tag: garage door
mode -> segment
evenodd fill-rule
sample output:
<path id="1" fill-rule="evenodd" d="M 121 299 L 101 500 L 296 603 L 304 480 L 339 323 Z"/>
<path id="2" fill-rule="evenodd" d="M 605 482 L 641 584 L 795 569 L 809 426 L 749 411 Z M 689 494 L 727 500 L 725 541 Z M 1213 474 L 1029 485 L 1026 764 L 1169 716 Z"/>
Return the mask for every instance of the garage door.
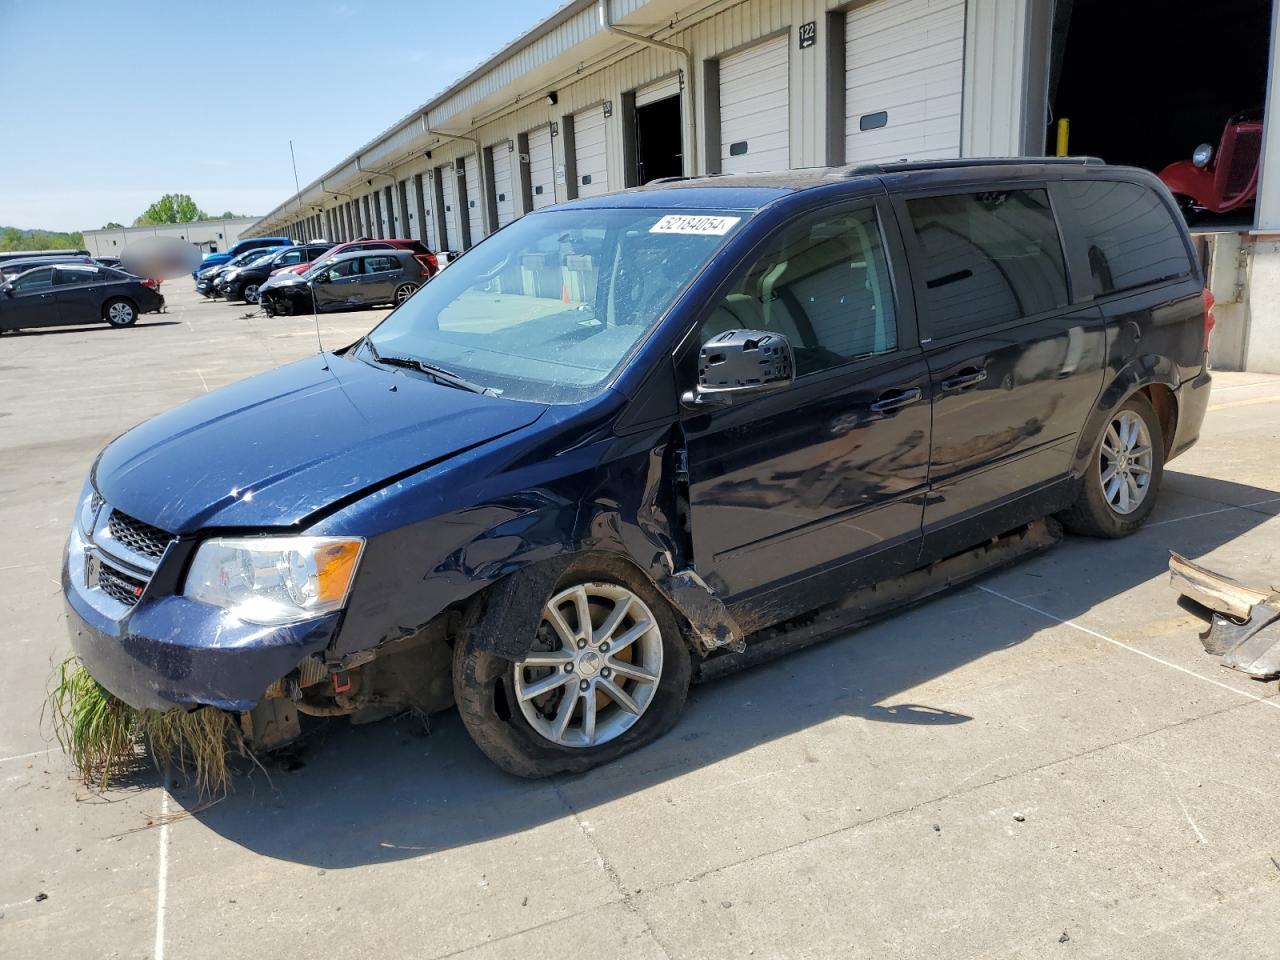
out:
<path id="1" fill-rule="evenodd" d="M 467 209 L 466 213 L 469 225 L 471 245 L 478 243 L 484 236 L 482 221 L 482 196 L 478 172 L 478 163 L 474 154 L 467 154 L 464 159 L 464 167 L 467 198 Z"/>
<path id="2" fill-rule="evenodd" d="M 511 222 L 515 217 L 515 209 L 511 171 L 511 146 L 508 140 L 494 145 L 491 149 L 494 195 L 497 217 L 497 226 L 501 228 Z"/>
<path id="3" fill-rule="evenodd" d="M 555 203 L 554 163 L 551 130 L 549 126 L 544 126 L 528 132 L 529 170 L 532 208 L 536 210 Z"/>
<path id="4" fill-rule="evenodd" d="M 450 166 L 439 167 L 438 174 L 441 179 L 441 186 L 445 209 L 443 222 L 449 250 L 461 251 L 462 247 L 456 186 L 456 171 Z"/>
<path id="5" fill-rule="evenodd" d="M 679 96 L 681 91 L 679 74 L 674 74 L 669 77 L 636 90 L 635 99 L 635 107 L 641 107 L 675 96 Z"/>
<path id="6" fill-rule="evenodd" d="M 959 157 L 965 14 L 965 0 L 877 0 L 849 11 L 846 17 L 846 163 L 874 162 L 898 159 L 926 159 Z"/>
<path id="7" fill-rule="evenodd" d="M 721 172 L 738 173 L 789 169 L 789 100 L 788 37 L 783 36 L 722 58 L 720 62 L 720 102 Z"/>
<path id="8" fill-rule="evenodd" d="M 606 120 L 602 104 L 574 115 L 574 138 L 578 197 L 592 197 L 608 191 Z"/>

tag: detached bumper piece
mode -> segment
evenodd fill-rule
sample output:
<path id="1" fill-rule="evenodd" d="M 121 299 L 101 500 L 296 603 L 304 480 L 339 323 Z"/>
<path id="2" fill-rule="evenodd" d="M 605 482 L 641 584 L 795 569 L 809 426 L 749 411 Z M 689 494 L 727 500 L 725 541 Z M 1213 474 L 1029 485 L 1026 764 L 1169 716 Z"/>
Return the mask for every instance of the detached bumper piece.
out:
<path id="1" fill-rule="evenodd" d="M 1256 588 L 1208 570 L 1175 553 L 1171 553 L 1169 564 L 1171 587 L 1212 612 L 1210 627 L 1199 637 L 1206 652 L 1219 657 L 1222 664 L 1259 680 L 1280 679 L 1280 592 Z"/>

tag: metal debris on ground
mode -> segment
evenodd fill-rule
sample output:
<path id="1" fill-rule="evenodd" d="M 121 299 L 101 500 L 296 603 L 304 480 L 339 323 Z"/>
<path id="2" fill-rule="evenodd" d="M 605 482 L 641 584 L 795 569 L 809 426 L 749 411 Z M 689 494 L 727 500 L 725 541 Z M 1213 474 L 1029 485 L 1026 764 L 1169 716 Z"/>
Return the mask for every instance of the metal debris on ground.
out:
<path id="1" fill-rule="evenodd" d="M 1206 652 L 1219 657 L 1222 664 L 1259 680 L 1270 680 L 1280 677 L 1280 592 L 1274 588 L 1259 589 L 1206 569 L 1176 553 L 1171 553 L 1169 564 L 1171 586 L 1181 594 L 1211 611 L 1210 626 L 1199 636 Z"/>

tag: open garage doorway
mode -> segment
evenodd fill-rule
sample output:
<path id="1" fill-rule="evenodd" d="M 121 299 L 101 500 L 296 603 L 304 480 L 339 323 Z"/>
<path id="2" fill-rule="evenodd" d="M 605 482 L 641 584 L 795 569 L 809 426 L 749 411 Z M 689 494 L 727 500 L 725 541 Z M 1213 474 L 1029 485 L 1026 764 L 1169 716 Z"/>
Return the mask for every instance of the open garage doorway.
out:
<path id="1" fill-rule="evenodd" d="M 677 177 L 683 175 L 681 104 L 679 94 L 636 107 L 636 131 L 637 159 L 639 182 L 643 184 L 663 177 Z"/>
<path id="2" fill-rule="evenodd" d="M 1218 0 L 1211 4 L 1171 4 L 1164 0 L 1056 0 L 1049 82 L 1049 119 L 1044 152 L 1055 153 L 1058 119 L 1069 121 L 1068 153 L 1099 156 L 1109 163 L 1140 166 L 1158 174 L 1178 161 L 1190 161 L 1198 144 L 1211 144 L 1213 154 L 1205 171 L 1216 171 L 1219 158 L 1224 162 L 1216 178 L 1180 179 L 1177 170 L 1165 175 L 1175 194 L 1197 182 L 1208 196 L 1229 200 L 1230 209 L 1214 212 L 1191 200 L 1183 200 L 1190 223 L 1199 230 L 1250 228 L 1255 216 L 1246 183 L 1255 175 L 1261 140 L 1260 122 L 1266 94 L 1271 28 L 1271 0 Z M 1232 118 L 1239 118 L 1226 142 L 1223 136 Z M 1197 176 L 1185 163 L 1181 173 Z M 1207 182 L 1218 180 L 1216 194 Z"/>
<path id="3" fill-rule="evenodd" d="M 683 132 L 681 97 L 682 83 L 680 73 L 675 73 L 623 95 L 624 145 L 630 159 L 627 172 L 628 185 L 644 184 L 661 178 L 678 177 L 684 174 L 682 138 Z M 632 135 L 625 135 L 628 125 Z"/>

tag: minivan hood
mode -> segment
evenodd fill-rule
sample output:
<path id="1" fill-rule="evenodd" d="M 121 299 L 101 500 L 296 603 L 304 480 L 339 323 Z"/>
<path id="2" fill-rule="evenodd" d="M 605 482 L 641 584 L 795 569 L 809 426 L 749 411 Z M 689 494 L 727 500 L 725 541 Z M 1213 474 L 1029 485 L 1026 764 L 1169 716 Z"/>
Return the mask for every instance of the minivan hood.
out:
<path id="1" fill-rule="evenodd" d="M 439 385 L 413 373 L 395 372 L 329 354 L 309 358 L 210 393 L 145 422 L 109 444 L 95 468 L 95 484 L 107 503 L 127 514 L 176 534 L 208 527 L 284 527 L 296 525 L 318 509 L 394 477 L 437 462 L 534 422 L 547 410 L 544 405 L 495 398 Z"/>

